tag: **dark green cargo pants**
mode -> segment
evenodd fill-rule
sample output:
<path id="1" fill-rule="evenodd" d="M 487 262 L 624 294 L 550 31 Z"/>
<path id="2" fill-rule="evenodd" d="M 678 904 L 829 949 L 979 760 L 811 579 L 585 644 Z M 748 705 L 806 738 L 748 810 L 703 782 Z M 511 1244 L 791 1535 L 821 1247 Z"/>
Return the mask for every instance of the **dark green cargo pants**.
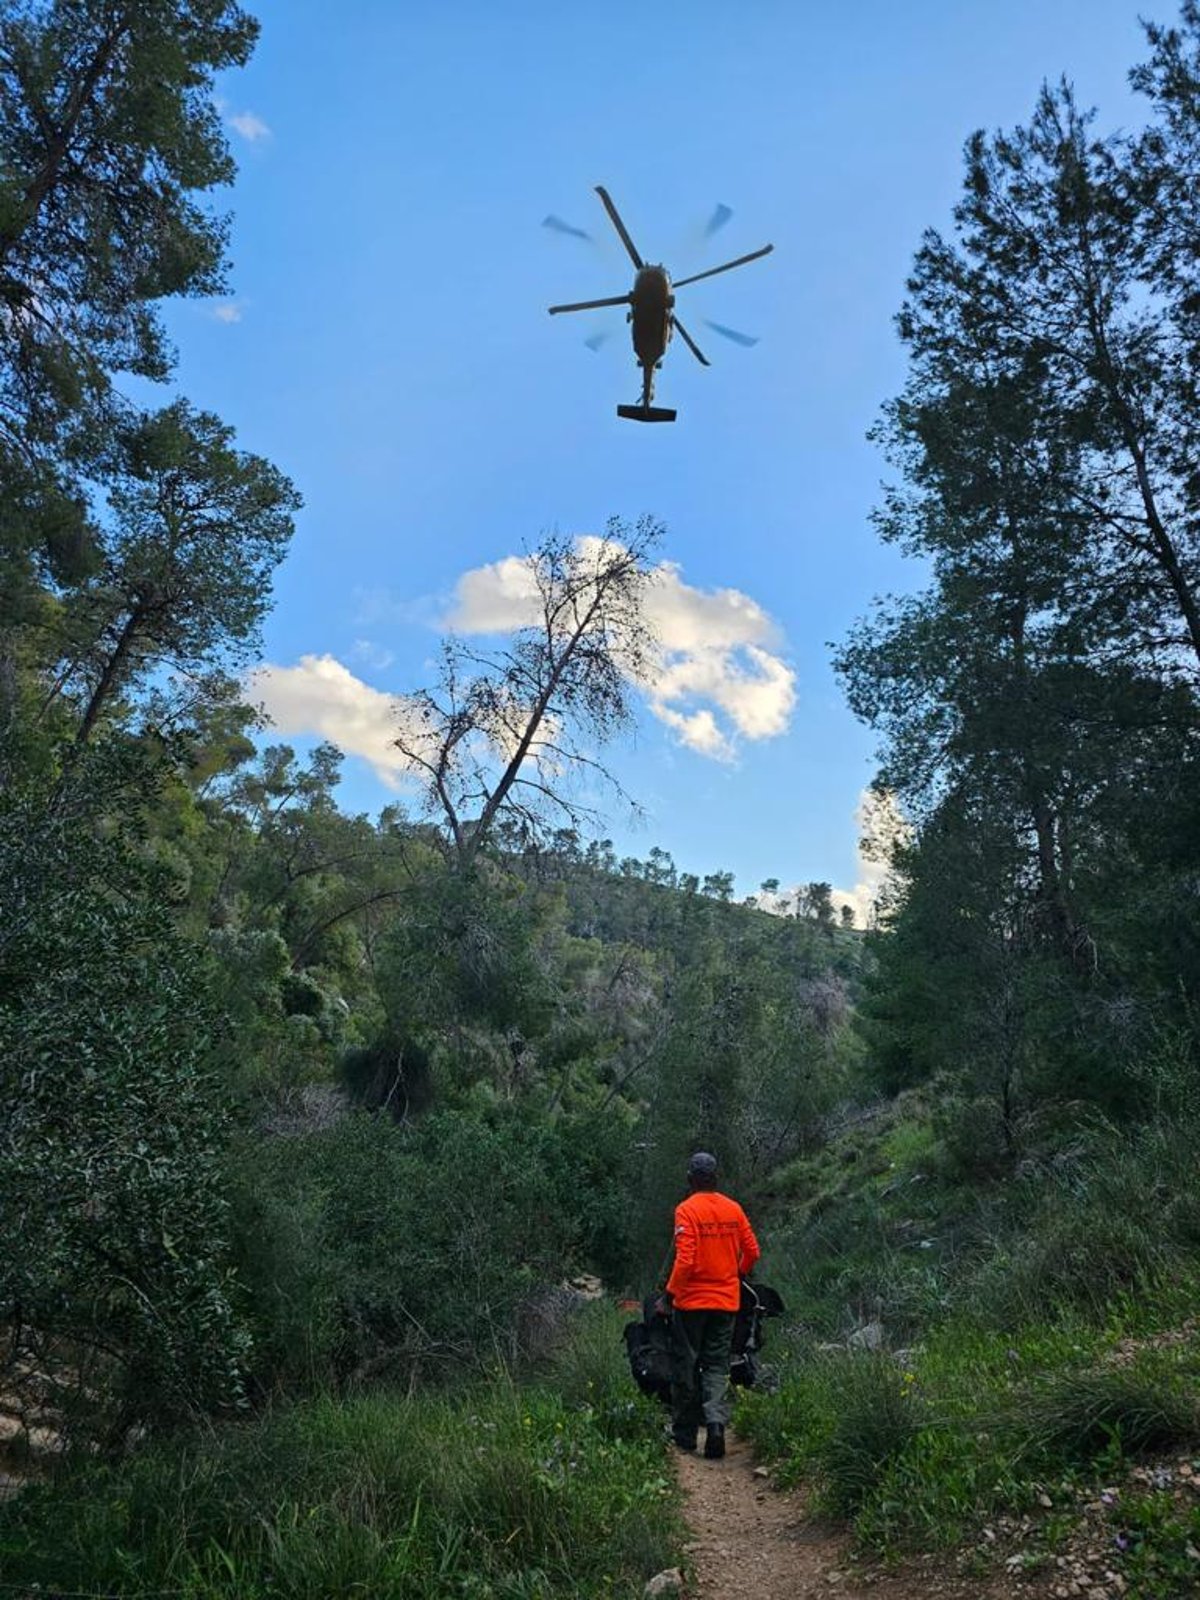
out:
<path id="1" fill-rule="evenodd" d="M 694 1437 L 700 1424 L 727 1424 L 729 1420 L 729 1370 L 735 1312 L 709 1309 L 685 1310 L 675 1309 L 672 1318 L 672 1423 L 676 1436 Z"/>

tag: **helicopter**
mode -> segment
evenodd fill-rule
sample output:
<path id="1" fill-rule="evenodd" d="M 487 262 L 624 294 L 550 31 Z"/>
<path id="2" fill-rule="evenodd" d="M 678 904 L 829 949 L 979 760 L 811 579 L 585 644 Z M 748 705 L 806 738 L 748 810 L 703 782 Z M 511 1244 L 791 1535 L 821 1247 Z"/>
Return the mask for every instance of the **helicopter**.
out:
<path id="1" fill-rule="evenodd" d="M 643 422 L 674 422 L 677 410 L 653 405 L 654 373 L 660 367 L 673 332 L 677 332 L 698 361 L 706 367 L 711 364 L 674 313 L 675 291 L 685 286 L 761 258 L 774 250 L 772 244 L 726 263 L 672 283 L 665 266 L 644 263 L 605 187 L 597 185 L 596 190 L 637 271 L 632 290 L 627 295 L 549 307 L 550 315 L 623 305 L 628 305 L 633 347 L 643 376 L 641 404 L 617 406 L 618 417 Z M 585 237 L 589 236 L 552 218 L 546 221 L 560 230 Z M 717 330 L 742 343 L 755 342 L 713 323 Z M 719 207 L 722 222 L 731 214 L 726 207 Z"/>

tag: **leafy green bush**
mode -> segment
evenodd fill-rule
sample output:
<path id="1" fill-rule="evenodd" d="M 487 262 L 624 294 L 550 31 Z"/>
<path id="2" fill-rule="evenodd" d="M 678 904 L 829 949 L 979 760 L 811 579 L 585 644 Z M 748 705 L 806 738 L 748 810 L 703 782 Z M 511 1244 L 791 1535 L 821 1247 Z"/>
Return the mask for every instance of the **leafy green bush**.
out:
<path id="1" fill-rule="evenodd" d="M 6 885 L 6 912 L 0 923 L 0 1202 L 6 1241 L 0 1260 L 0 1320 L 14 1329 L 13 1354 L 53 1347 L 56 1367 L 81 1404 L 94 1393 L 93 1431 L 123 1426 L 135 1418 L 166 1418 L 237 1401 L 246 1341 L 231 1304 L 220 1158 L 226 1134 L 226 1108 L 207 1055 L 214 1015 L 203 961 L 174 931 L 171 915 L 172 882 L 138 849 L 137 818 L 157 787 L 155 769 L 139 749 L 116 746 L 81 756 L 54 793 L 6 794 L 0 801 L 0 880 Z"/>
<path id="2" fill-rule="evenodd" d="M 517 1360 L 522 1307 L 589 1260 L 619 1201 L 617 1160 L 625 1138 L 617 1119 L 538 1120 L 516 1106 L 431 1113 L 411 1127 L 398 1127 L 387 1117 L 355 1112 L 325 1132 L 241 1144 L 234 1166 L 238 1261 L 255 1324 L 258 1380 L 265 1385 L 433 1373 Z"/>
<path id="3" fill-rule="evenodd" d="M 1011 1166 L 1013 1158 L 1010 1129 L 1006 1125 L 1000 1100 L 994 1095 L 948 1091 L 936 1101 L 931 1123 L 938 1143 L 935 1160 L 942 1175 L 953 1182 L 974 1182 L 997 1176 Z"/>

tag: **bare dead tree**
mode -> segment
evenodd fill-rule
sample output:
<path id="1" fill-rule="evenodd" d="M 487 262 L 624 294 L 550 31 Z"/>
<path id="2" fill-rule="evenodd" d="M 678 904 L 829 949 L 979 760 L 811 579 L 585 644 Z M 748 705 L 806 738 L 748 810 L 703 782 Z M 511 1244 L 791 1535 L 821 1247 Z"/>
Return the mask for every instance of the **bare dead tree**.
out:
<path id="1" fill-rule="evenodd" d="M 661 526 L 645 516 L 632 525 L 611 518 L 603 537 L 572 538 L 550 534 L 523 559 L 528 575 L 529 623 L 514 633 L 508 645 L 491 652 L 478 650 L 458 635 L 444 641 L 439 684 L 408 697 L 395 745 L 424 780 L 427 810 L 444 822 L 457 868 L 467 870 L 501 823 L 525 837 L 537 837 L 548 827 L 596 821 L 596 811 L 577 792 L 581 780 L 597 781 L 627 799 L 610 771 L 590 750 L 603 746 L 632 720 L 631 687 L 649 676 L 655 657 L 655 640 L 644 614 L 643 597 L 654 573 L 651 556 L 661 537 Z"/>

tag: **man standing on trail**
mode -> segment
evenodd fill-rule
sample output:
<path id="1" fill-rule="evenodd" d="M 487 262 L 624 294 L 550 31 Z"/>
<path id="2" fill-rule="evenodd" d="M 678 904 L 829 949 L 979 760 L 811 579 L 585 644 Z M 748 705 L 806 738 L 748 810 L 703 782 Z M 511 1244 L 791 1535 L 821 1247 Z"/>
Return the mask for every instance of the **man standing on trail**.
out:
<path id="1" fill-rule="evenodd" d="M 672 1309 L 672 1438 L 682 1450 L 696 1449 L 700 1421 L 706 1423 L 705 1458 L 718 1460 L 725 1455 L 725 1428 L 729 1418 L 729 1372 L 733 1326 L 740 1302 L 740 1280 L 758 1261 L 761 1251 L 742 1206 L 716 1189 L 717 1161 L 711 1153 L 697 1152 L 690 1157 L 687 1169 L 689 1196 L 675 1209 L 674 1262 L 663 1299 Z"/>

